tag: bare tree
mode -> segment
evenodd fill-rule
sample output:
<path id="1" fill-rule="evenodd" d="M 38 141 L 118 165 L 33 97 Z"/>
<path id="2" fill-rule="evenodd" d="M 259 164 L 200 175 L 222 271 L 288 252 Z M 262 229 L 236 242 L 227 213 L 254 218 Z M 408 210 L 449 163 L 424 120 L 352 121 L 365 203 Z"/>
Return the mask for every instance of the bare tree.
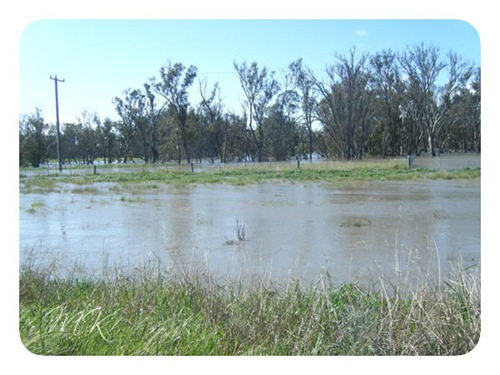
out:
<path id="1" fill-rule="evenodd" d="M 146 94 L 149 113 L 150 135 L 149 133 L 150 142 L 150 146 L 152 159 L 152 163 L 157 163 L 159 158 L 159 138 L 158 129 L 160 118 L 162 114 L 168 103 L 166 100 L 163 104 L 158 106 L 155 96 L 153 92 L 150 84 L 146 83 L 144 86 Z"/>
<path id="2" fill-rule="evenodd" d="M 449 149 L 456 151 L 460 150 L 466 152 L 473 151 L 480 153 L 481 120 L 480 85 L 480 70 L 476 69 L 470 83 L 461 87 L 452 99 L 452 105 L 449 111 L 444 118 L 439 139 L 439 149 Z"/>
<path id="3" fill-rule="evenodd" d="M 160 69 L 161 81 L 157 83 L 152 79 L 153 86 L 158 94 L 162 96 L 166 101 L 175 114 L 179 136 L 179 140 L 184 150 L 187 162 L 190 163 L 190 153 L 188 145 L 188 127 L 187 125 L 188 111 L 190 105 L 189 100 L 188 89 L 192 84 L 197 75 L 197 68 L 193 66 L 186 69 L 181 63 L 177 63 L 173 64 L 169 63 L 168 65 Z M 178 162 L 180 165 L 181 159 L 180 150 L 179 148 Z"/>
<path id="4" fill-rule="evenodd" d="M 224 105 L 220 96 L 220 88 L 217 82 L 209 94 L 207 92 L 207 84 L 206 80 L 200 80 L 199 87 L 201 99 L 200 108 L 200 112 L 202 116 L 207 122 L 208 134 L 207 134 L 210 145 L 214 152 L 219 155 L 221 161 L 225 162 L 226 158 L 227 138 L 227 129 L 228 121 L 223 121 L 224 109 Z M 209 150 L 212 161 L 213 163 L 213 152 Z"/>
<path id="5" fill-rule="evenodd" d="M 264 117 L 273 97 L 278 92 L 279 88 L 278 82 L 273 78 L 274 72 L 269 73 L 266 67 L 259 69 L 257 62 L 252 62 L 248 67 L 245 61 L 239 65 L 235 61 L 233 64 L 238 76 L 242 88 L 247 100 L 246 104 L 248 111 L 248 128 L 255 143 L 257 150 L 257 158 L 260 163 L 264 159 L 262 154 L 265 136 L 263 126 Z M 256 123 L 256 127 L 253 126 L 253 119 Z"/>
<path id="6" fill-rule="evenodd" d="M 407 99 L 407 105 L 416 116 L 415 118 L 426 133 L 428 146 L 433 157 L 439 152 L 438 139 L 443 123 L 444 117 L 451 108 L 452 100 L 457 91 L 472 75 L 472 67 L 456 55 L 450 52 L 448 56 L 448 63 L 440 62 L 439 48 L 422 44 L 408 49 L 400 55 L 399 60 L 402 70 L 405 74 L 406 82 L 405 95 Z M 444 85 L 437 84 L 441 73 L 446 67 L 448 75 Z"/>
<path id="7" fill-rule="evenodd" d="M 342 153 L 344 158 L 349 160 L 356 156 L 363 157 L 370 127 L 369 116 L 372 94 L 368 87 L 370 76 L 365 67 L 368 56 L 364 54 L 357 62 L 355 58 L 355 49 L 351 49 L 350 56 L 337 56 L 338 62 L 326 68 L 328 79 L 327 83 L 316 80 L 315 85 L 322 98 L 318 110 L 318 116 L 324 128 L 333 139 Z M 357 145 L 354 139 L 358 131 Z"/>
<path id="8" fill-rule="evenodd" d="M 300 58 L 290 64 L 289 67 L 295 79 L 295 84 L 301 95 L 301 103 L 302 115 L 305 127 L 307 130 L 308 138 L 309 160 L 312 161 L 313 145 L 313 130 L 312 126 L 313 122 L 313 116 L 317 107 L 317 100 L 314 88 L 315 78 L 313 73 L 310 69 L 306 68 L 302 65 L 302 58 Z"/>
<path id="9" fill-rule="evenodd" d="M 400 142 L 402 134 L 400 133 L 401 129 L 400 125 L 399 108 L 401 100 L 397 90 L 397 83 L 399 79 L 399 72 L 396 63 L 396 54 L 389 50 L 380 52 L 370 57 L 370 62 L 373 86 L 376 94 L 378 103 L 380 103 L 379 108 L 380 118 L 379 122 L 382 134 L 381 139 L 381 148 L 382 158 L 386 157 L 390 148 L 392 154 L 400 154 Z"/>
<path id="10" fill-rule="evenodd" d="M 299 96 L 295 89 L 295 80 L 292 74 L 284 72 L 281 82 L 281 88 L 276 97 L 275 103 L 270 107 L 269 114 L 267 118 L 265 131 L 272 154 L 276 160 L 281 161 L 286 160 L 290 154 L 295 152 L 295 141 L 297 134 L 297 128 L 296 113 L 299 106 Z"/>
<path id="11" fill-rule="evenodd" d="M 100 120 L 98 115 L 94 112 L 86 110 L 83 110 L 81 116 L 77 117 L 80 127 L 80 131 L 78 134 L 77 144 L 80 149 L 83 161 L 88 165 L 92 165 L 98 154 L 98 146 L 99 142 L 98 135 L 98 131 L 100 127 Z"/>

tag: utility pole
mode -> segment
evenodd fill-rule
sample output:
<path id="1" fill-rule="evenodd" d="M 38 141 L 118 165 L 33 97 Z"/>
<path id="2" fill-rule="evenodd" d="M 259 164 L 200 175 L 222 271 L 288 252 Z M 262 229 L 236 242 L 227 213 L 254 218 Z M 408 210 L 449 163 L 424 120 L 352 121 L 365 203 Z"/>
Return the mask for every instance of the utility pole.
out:
<path id="1" fill-rule="evenodd" d="M 59 115 L 58 94 L 58 82 L 65 82 L 64 78 L 63 80 L 59 79 L 58 80 L 57 75 L 54 77 L 50 76 L 50 79 L 54 80 L 55 84 L 55 88 L 56 108 L 56 114 L 57 136 L 57 153 L 59 168 L 60 173 L 62 170 L 62 166 L 60 140 L 60 130 Z"/>

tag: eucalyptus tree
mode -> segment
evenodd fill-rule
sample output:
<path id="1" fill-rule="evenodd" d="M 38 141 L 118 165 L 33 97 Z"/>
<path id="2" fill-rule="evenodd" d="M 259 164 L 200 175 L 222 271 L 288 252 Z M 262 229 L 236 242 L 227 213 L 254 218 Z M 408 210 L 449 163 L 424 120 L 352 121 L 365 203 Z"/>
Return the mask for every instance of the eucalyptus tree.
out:
<path id="1" fill-rule="evenodd" d="M 118 126 L 118 130 L 120 131 L 123 149 L 122 150 L 122 155 L 126 164 L 127 158 L 133 155 L 132 151 L 137 135 L 138 135 L 141 142 L 142 151 L 145 162 L 149 162 L 148 150 L 147 131 L 148 120 L 146 112 L 146 96 L 138 89 L 132 90 L 128 89 L 124 91 L 125 98 L 123 99 L 116 97 L 114 99 L 115 108 L 122 121 Z"/>
<path id="2" fill-rule="evenodd" d="M 29 164 L 34 167 L 39 167 L 41 163 L 45 161 L 48 147 L 46 136 L 48 126 L 45 122 L 40 109 L 36 108 L 34 114 L 23 116 L 19 122 L 19 161 L 20 165 Z"/>
<path id="3" fill-rule="evenodd" d="M 259 134 L 258 138 L 258 142 L 256 142 L 258 160 L 259 162 L 263 161 L 263 146 L 266 142 L 267 138 L 266 131 L 264 123 L 266 119 L 270 114 L 273 104 L 273 97 L 278 94 L 280 87 L 279 83 L 273 77 L 274 73 L 272 71 L 269 78 L 265 83 L 264 89 L 261 95 L 258 96 L 254 107 L 254 116 Z M 255 139 L 255 132 L 251 132 L 253 138 Z M 265 156 L 267 160 L 269 156 L 269 152 Z"/>
<path id="4" fill-rule="evenodd" d="M 224 113 L 223 120 L 227 129 L 227 141 L 225 151 L 225 161 L 237 161 L 250 160 L 255 152 L 254 148 L 254 143 L 250 140 L 250 136 L 245 116 L 240 116 L 233 112 Z"/>
<path id="5" fill-rule="evenodd" d="M 199 92 L 201 97 L 201 101 L 199 105 L 200 123 L 204 130 L 207 141 L 207 155 L 213 163 L 215 156 L 218 156 L 222 162 L 226 162 L 227 134 L 228 122 L 223 120 L 224 114 L 224 105 L 220 95 L 220 87 L 216 82 L 209 94 L 207 91 L 207 84 L 206 80 L 199 80 Z"/>
<path id="6" fill-rule="evenodd" d="M 337 146 L 332 137 L 326 132 L 324 128 L 321 128 L 314 131 L 314 135 L 315 143 L 319 155 L 324 158 L 329 159 L 338 154 Z"/>
<path id="7" fill-rule="evenodd" d="M 435 131 L 435 148 L 439 154 L 445 147 L 451 133 L 441 124 L 445 123 L 449 113 L 455 106 L 459 106 L 463 109 L 467 108 L 463 120 L 468 131 L 471 127 L 474 132 L 473 136 L 476 147 L 476 151 L 479 152 L 477 146 L 478 136 L 480 125 L 480 77 L 475 81 L 474 70 L 472 63 L 465 61 L 458 55 L 450 51 L 447 55 L 448 60 L 447 69 L 447 80 L 438 93 L 438 107 L 436 113 L 427 122 L 432 125 L 432 130 Z M 469 147 L 465 143 L 465 151 Z"/>
<path id="8" fill-rule="evenodd" d="M 87 110 L 83 110 L 80 116 L 77 117 L 78 126 L 80 127 L 80 130 L 77 134 L 77 145 L 83 163 L 89 165 L 93 164 L 98 155 L 99 139 L 98 133 L 100 125 L 100 120 L 97 113 Z"/>
<path id="9" fill-rule="evenodd" d="M 295 89 L 295 84 L 293 76 L 289 73 L 285 73 L 282 80 L 281 89 L 277 95 L 274 104 L 270 107 L 265 129 L 266 135 L 270 149 L 270 154 L 278 161 L 286 160 L 290 155 L 294 153 L 297 145 L 297 123 L 296 118 L 299 105 L 299 96 Z"/>
<path id="10" fill-rule="evenodd" d="M 248 112 L 247 118 L 248 122 L 247 126 L 257 150 L 257 159 L 260 163 L 263 159 L 263 147 L 265 139 L 265 135 L 263 125 L 263 121 L 268 110 L 273 97 L 276 95 L 279 89 L 279 84 L 274 78 L 274 72 L 269 72 L 266 67 L 259 68 L 257 62 L 253 62 L 248 66 L 246 62 L 239 64 L 233 61 L 233 65 L 235 69 L 246 98 L 246 108 Z"/>
<path id="11" fill-rule="evenodd" d="M 398 93 L 397 88 L 397 83 L 399 79 L 399 70 L 397 64 L 397 54 L 389 50 L 385 50 L 370 56 L 370 64 L 372 80 L 372 86 L 376 95 L 375 99 L 377 115 L 377 125 L 380 135 L 380 153 L 384 159 L 388 153 L 398 156 L 401 152 L 401 147 L 402 129 L 400 125 L 401 119 L 399 109 L 401 105 L 401 97 Z"/>
<path id="12" fill-rule="evenodd" d="M 191 65 L 187 70 L 182 63 L 177 63 L 173 64 L 169 62 L 167 66 L 160 68 L 161 82 L 156 82 L 153 78 L 152 84 L 155 91 L 164 98 L 174 113 L 177 124 L 179 153 L 177 162 L 181 163 L 180 145 L 183 148 L 187 162 L 190 163 L 190 151 L 188 145 L 188 125 L 187 121 L 188 115 L 188 110 L 190 106 L 188 90 L 193 83 L 197 75 L 197 68 Z"/>
<path id="13" fill-rule="evenodd" d="M 106 117 L 102 124 L 101 131 L 101 140 L 100 138 L 101 146 L 101 156 L 105 162 L 111 164 L 116 156 L 116 151 L 117 139 L 116 128 L 117 124 L 110 119 Z"/>
<path id="14" fill-rule="evenodd" d="M 371 124 L 370 113 L 371 109 L 372 93 L 368 86 L 370 77 L 365 65 L 369 55 L 362 55 L 359 60 L 355 60 L 355 49 L 351 49 L 350 56 L 337 56 L 337 63 L 326 68 L 327 82 L 315 80 L 315 86 L 321 97 L 320 103 L 318 107 L 318 118 L 326 131 L 332 138 L 345 159 L 349 160 L 356 156 L 360 158 L 364 157 L 364 150 L 369 138 Z"/>
<path id="15" fill-rule="evenodd" d="M 180 146 L 179 148 L 177 117 L 171 107 L 167 105 L 163 111 L 158 115 L 158 124 L 157 128 L 158 134 L 158 154 L 159 161 L 165 162 L 174 160 L 178 161 L 182 158 Z"/>
<path id="16" fill-rule="evenodd" d="M 158 131 L 159 133 L 159 127 L 161 115 L 169 102 L 165 102 L 159 105 L 158 104 L 152 88 L 150 84 L 146 83 L 144 86 L 147 107 L 149 127 L 149 145 L 151 152 L 151 163 L 157 163 L 159 158 L 159 143 L 160 141 Z"/>
<path id="17" fill-rule="evenodd" d="M 300 58 L 290 64 L 289 68 L 292 73 L 295 80 L 295 85 L 301 96 L 300 100 L 303 122 L 307 130 L 308 138 L 308 148 L 309 160 L 312 161 L 313 147 L 313 126 L 314 114 L 317 109 L 317 100 L 316 91 L 314 90 L 315 80 L 313 72 L 309 69 L 303 66 L 302 62 L 302 58 Z"/>
<path id="18" fill-rule="evenodd" d="M 469 92 L 469 97 L 470 119 L 469 123 L 472 130 L 472 135 L 474 146 L 474 151 L 479 154 L 481 150 L 481 68 L 476 68 L 471 82 L 471 86 Z"/>
<path id="19" fill-rule="evenodd" d="M 83 160 L 82 155 L 78 146 L 81 130 L 81 126 L 77 124 L 73 123 L 63 123 L 61 129 L 61 133 L 60 137 L 62 154 L 62 158 L 63 162 L 70 162 L 78 163 L 79 160 Z"/>
<path id="20" fill-rule="evenodd" d="M 438 47 L 421 44 L 408 49 L 399 56 L 399 63 L 404 74 L 403 85 L 406 101 L 406 105 L 411 111 L 417 124 L 427 136 L 427 146 L 434 157 L 439 151 L 439 139 L 445 116 L 451 107 L 453 97 L 458 91 L 469 79 L 472 74 L 471 65 L 465 62 L 457 55 L 451 52 L 448 55 L 448 63 L 440 61 L 440 51 Z M 445 68 L 447 68 L 447 77 L 443 84 L 439 86 L 439 81 Z"/>
<path id="21" fill-rule="evenodd" d="M 289 157 L 297 154 L 299 146 L 299 132 L 297 123 L 295 117 L 287 113 L 288 108 L 282 107 L 280 103 L 276 102 L 270 109 L 269 114 L 264 121 L 266 134 L 267 154 L 272 157 L 277 161 L 283 161 L 288 160 Z"/>
<path id="22" fill-rule="evenodd" d="M 452 99 L 452 105 L 450 110 L 446 116 L 445 115 L 443 130 L 447 137 L 441 140 L 440 148 L 448 148 L 454 151 L 462 151 L 467 152 L 472 151 L 478 153 L 480 152 L 481 127 L 480 76 L 480 70 L 476 69 L 469 85 L 461 88 L 457 94 Z"/>

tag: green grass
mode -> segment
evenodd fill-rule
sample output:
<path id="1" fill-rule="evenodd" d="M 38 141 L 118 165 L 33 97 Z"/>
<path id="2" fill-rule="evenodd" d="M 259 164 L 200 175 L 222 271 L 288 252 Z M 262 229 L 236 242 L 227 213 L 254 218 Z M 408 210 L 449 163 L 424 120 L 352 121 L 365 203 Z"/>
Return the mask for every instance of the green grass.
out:
<path id="1" fill-rule="evenodd" d="M 44 205 L 44 203 L 42 202 L 33 202 L 30 207 L 26 209 L 26 212 L 33 214 L 36 213 L 37 208 L 43 207 Z"/>
<path id="2" fill-rule="evenodd" d="M 335 286 L 325 278 L 308 287 L 293 282 L 281 288 L 273 287 L 258 281 L 222 284 L 202 275 L 176 275 L 159 268 L 136 269 L 135 273 L 99 279 L 55 278 L 50 271 L 25 267 L 20 272 L 20 292 L 19 327 L 21 340 L 30 352 L 43 355 L 278 355 L 459 355 L 471 351 L 478 342 L 480 333 L 480 283 L 477 275 L 462 271 L 439 288 L 424 287 L 411 290 L 403 295 L 398 288 L 390 290 L 383 286 L 376 291 L 364 291 L 353 284 Z"/>
<path id="3" fill-rule="evenodd" d="M 128 172 L 109 172 L 103 171 L 97 174 L 47 175 L 20 178 L 22 192 L 29 192 L 35 189 L 48 190 L 53 190 L 57 188 L 57 183 L 69 183 L 79 185 L 85 185 L 104 182 L 124 184 L 137 184 L 142 183 L 148 188 L 157 188 L 159 183 L 164 184 L 182 185 L 193 184 L 219 184 L 242 185 L 269 182 L 324 182 L 339 184 L 356 181 L 389 180 L 455 179 L 480 179 L 480 168 L 472 169 L 467 168 L 455 171 L 438 171 L 427 169 L 408 169 L 403 160 L 371 162 L 367 161 L 341 162 L 333 162 L 318 164 L 302 163 L 300 169 L 290 163 L 280 164 L 273 164 L 265 163 L 248 165 L 244 164 L 229 165 L 219 168 L 215 167 L 194 173 L 184 167 L 168 168 L 158 166 L 147 169 L 143 167 L 127 168 Z M 81 191 L 86 192 L 82 187 Z"/>
<path id="4" fill-rule="evenodd" d="M 121 196 L 119 200 L 123 203 L 144 203 L 145 201 L 145 199 L 139 196 L 129 197 Z"/>
<path id="5" fill-rule="evenodd" d="M 20 188 L 22 191 L 27 193 L 32 192 L 44 191 L 51 190 L 49 191 L 55 190 L 57 182 L 57 178 L 55 176 L 47 176 L 25 177 L 20 177 Z"/>

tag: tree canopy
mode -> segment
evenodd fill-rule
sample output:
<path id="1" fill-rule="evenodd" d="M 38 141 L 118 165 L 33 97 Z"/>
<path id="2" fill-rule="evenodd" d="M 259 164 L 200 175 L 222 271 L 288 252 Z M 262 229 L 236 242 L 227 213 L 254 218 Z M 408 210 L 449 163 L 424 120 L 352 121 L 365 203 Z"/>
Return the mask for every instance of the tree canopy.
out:
<path id="1" fill-rule="evenodd" d="M 416 154 L 426 151 L 435 156 L 447 151 L 481 152 L 481 120 L 480 69 L 451 51 L 444 56 L 440 48 L 420 44 L 399 52 L 389 50 L 359 55 L 353 47 L 346 56 L 340 54 L 321 72 L 313 71 L 299 58 L 277 73 L 256 62 L 232 62 L 245 99 L 240 113 L 226 111 L 219 84 L 209 88 L 203 76 L 195 86 L 198 73 L 197 67 L 170 62 L 159 69 L 159 78 L 153 77 L 140 88 L 126 88 L 121 95 L 112 98 L 119 120 L 101 119 L 98 114 L 83 111 L 77 122 L 62 124 L 61 146 L 63 161 L 92 164 L 99 157 L 105 162 L 142 160 L 148 163 L 194 161 L 247 161 L 287 160 L 291 158 L 312 159 L 313 154 L 327 158 L 361 159 L 367 156 L 383 157 Z M 33 114 L 22 114 L 19 123 L 19 164 L 37 167 L 56 156 L 55 126 L 46 123 L 40 110 L 36 108 Z M 200 103 L 191 103 L 189 88 L 199 86 Z"/>

